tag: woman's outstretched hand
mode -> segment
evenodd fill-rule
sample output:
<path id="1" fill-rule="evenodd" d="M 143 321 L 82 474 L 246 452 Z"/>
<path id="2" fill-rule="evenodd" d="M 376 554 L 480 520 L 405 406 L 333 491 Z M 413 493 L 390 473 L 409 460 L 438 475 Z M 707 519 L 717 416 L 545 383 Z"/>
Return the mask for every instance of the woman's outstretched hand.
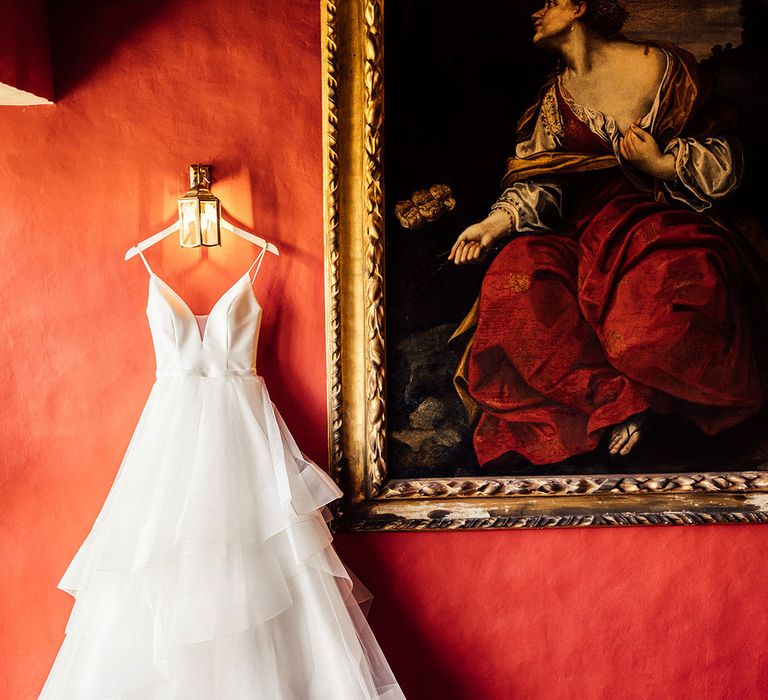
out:
<path id="1" fill-rule="evenodd" d="M 500 237 L 508 232 L 510 227 L 509 217 L 503 212 L 495 210 L 485 220 L 469 226 L 459 235 L 450 252 L 448 259 L 458 265 L 460 264 L 480 262 L 484 259 L 493 243 Z"/>
<path id="2" fill-rule="evenodd" d="M 655 178 L 667 181 L 673 180 L 675 176 L 675 160 L 672 154 L 662 154 L 656 141 L 651 134 L 640 128 L 637 124 L 633 123 L 621 139 L 619 149 L 622 158 L 644 172 Z"/>

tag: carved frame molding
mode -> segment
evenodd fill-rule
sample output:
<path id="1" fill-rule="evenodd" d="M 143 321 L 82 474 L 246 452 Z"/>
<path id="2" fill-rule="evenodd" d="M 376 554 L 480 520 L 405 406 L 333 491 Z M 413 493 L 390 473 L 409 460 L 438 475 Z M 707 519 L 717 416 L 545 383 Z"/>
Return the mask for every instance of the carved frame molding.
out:
<path id="1" fill-rule="evenodd" d="M 387 466 L 384 215 L 383 169 L 384 79 L 384 0 L 321 0 L 323 91 L 323 129 L 328 425 L 330 475 L 345 489 L 345 497 L 336 510 L 336 530 L 392 530 L 700 524 L 768 522 L 768 471 L 530 477 L 389 479 Z"/>

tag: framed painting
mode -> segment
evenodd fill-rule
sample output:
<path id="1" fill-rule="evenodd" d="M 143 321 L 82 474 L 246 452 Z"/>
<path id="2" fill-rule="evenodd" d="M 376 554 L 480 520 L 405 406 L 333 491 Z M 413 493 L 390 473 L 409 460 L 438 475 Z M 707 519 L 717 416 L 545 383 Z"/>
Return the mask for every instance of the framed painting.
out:
<path id="1" fill-rule="evenodd" d="M 768 162 L 766 70 L 759 38 L 766 18 L 757 1 L 664 0 L 539 0 L 528 2 L 322 0 L 325 242 L 330 465 L 346 495 L 335 520 L 337 529 L 382 530 L 508 527 L 552 527 L 765 522 L 768 518 L 768 220 L 759 207 L 761 171 Z"/>

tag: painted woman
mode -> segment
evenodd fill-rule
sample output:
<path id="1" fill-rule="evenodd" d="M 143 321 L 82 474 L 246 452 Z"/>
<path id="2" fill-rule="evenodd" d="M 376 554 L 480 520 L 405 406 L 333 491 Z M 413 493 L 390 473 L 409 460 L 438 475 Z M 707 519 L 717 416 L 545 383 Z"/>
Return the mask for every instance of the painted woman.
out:
<path id="1" fill-rule="evenodd" d="M 546 81 L 535 104 L 520 118 L 515 156 L 508 160 L 502 193 L 486 219 L 465 229 L 454 245 L 449 258 L 459 265 L 482 260 L 490 250 L 502 247 L 486 272 L 479 300 L 456 334 L 475 328 L 456 377 L 461 395 L 478 417 L 473 442 L 481 465 L 511 454 L 544 465 L 595 449 L 603 439 L 610 454 L 628 455 L 639 441 L 652 438 L 651 415 L 668 413 L 686 417 L 705 434 L 717 434 L 756 413 L 765 403 L 765 384 L 754 327 L 762 291 L 756 270 L 765 262 L 765 246 L 725 224 L 713 206 L 737 189 L 742 176 L 742 152 L 727 110 L 717 105 L 693 55 L 670 44 L 629 42 L 620 33 L 627 14 L 620 2 L 605 0 L 550 0 L 533 15 L 534 44 L 560 54 L 560 68 Z"/>

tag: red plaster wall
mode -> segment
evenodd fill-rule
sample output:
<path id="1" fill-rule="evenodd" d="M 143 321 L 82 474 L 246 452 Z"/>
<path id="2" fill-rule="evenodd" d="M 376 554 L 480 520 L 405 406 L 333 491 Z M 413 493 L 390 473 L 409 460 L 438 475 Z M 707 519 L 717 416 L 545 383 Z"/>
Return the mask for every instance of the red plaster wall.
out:
<path id="1" fill-rule="evenodd" d="M 0 82 L 9 86 L 52 101 L 53 96 L 48 33 L 47 2 L 43 0 L 0 0 Z"/>
<path id="2" fill-rule="evenodd" d="M 175 203 L 191 161 L 215 164 L 215 189 L 233 218 L 277 242 L 283 255 L 264 264 L 255 287 L 265 307 L 259 362 L 274 399 L 304 449 L 319 461 L 325 454 L 325 403 L 321 181 L 321 105 L 318 1 L 249 0 L 136 0 L 131 3 L 78 0 L 56 10 L 52 26 L 59 103 L 28 110 L 0 106 L 0 180 L 3 184 L 0 343 L 0 437 L 4 449 L 0 470 L 0 696 L 12 700 L 36 697 L 61 640 L 72 599 L 54 587 L 90 527 L 111 484 L 154 377 L 152 347 L 145 316 L 147 273 L 138 258 L 122 263 L 127 247 L 173 220 Z M 336 536 L 339 551 L 376 595 L 370 620 L 410 699 L 482 700 L 581 698 L 768 698 L 768 624 L 765 582 L 768 527 L 724 526 L 607 530 L 411 533 Z M 173 237 L 149 251 L 154 265 L 201 313 L 251 263 L 255 249 L 225 233 L 224 246 L 206 253 L 181 249 Z"/>

